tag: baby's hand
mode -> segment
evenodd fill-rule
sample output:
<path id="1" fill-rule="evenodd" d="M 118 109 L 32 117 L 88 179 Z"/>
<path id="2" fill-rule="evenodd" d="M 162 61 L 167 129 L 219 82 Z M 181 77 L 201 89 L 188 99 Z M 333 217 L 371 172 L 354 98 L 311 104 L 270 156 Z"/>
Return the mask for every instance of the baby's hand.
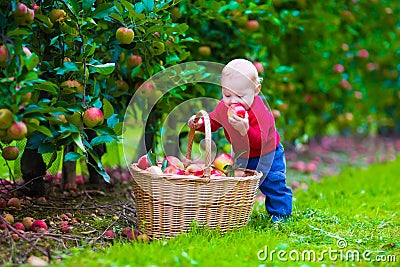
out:
<path id="1" fill-rule="evenodd" d="M 235 130 L 237 130 L 242 136 L 246 135 L 249 128 L 249 124 L 248 115 L 247 112 L 244 118 L 242 118 L 235 114 L 231 114 L 233 115 L 227 118 L 229 122 Z"/>
<path id="2" fill-rule="evenodd" d="M 199 129 L 203 126 L 204 122 L 203 118 L 198 119 L 196 123 L 195 121 L 196 115 L 193 115 L 188 121 L 188 125 L 190 128 Z"/>

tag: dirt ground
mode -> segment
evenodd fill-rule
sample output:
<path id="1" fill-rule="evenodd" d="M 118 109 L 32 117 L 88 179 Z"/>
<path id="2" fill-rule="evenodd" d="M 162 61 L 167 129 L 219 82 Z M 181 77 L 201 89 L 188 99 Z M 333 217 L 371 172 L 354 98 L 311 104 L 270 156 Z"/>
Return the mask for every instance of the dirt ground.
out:
<path id="1" fill-rule="evenodd" d="M 29 262 L 33 265 L 35 260 L 45 261 L 61 259 L 62 254 L 68 253 L 71 249 L 85 245 L 89 245 L 95 250 L 101 250 L 112 244 L 114 238 L 122 240 L 128 242 L 138 242 L 134 231 L 129 233 L 128 229 L 136 228 L 137 224 L 133 190 L 129 170 L 125 167 L 116 167 L 108 170 L 114 184 L 106 188 L 94 190 L 79 184 L 77 191 L 62 191 L 55 184 L 45 198 L 31 198 L 19 195 L 17 196 L 21 203 L 21 207 L 11 207 L 6 204 L 0 204 L 0 248 L 2 252 L 0 256 L 0 264 L 10 263 L 19 264 Z M 296 147 L 285 143 L 288 172 L 288 183 L 295 192 L 299 190 L 307 190 L 307 183 L 311 180 L 319 181 L 323 177 L 337 175 L 344 168 L 350 166 L 366 166 L 370 164 L 394 160 L 400 153 L 400 138 L 396 137 L 387 138 L 333 137 L 325 137 L 318 140 L 311 140 L 309 144 Z M 15 224 L 22 221 L 27 217 L 44 221 L 47 227 L 47 231 L 41 230 L 35 232 L 31 230 L 20 231 Z M 1 199 L 9 200 L 14 194 L 17 185 L 3 181 L 0 185 Z M 260 193 L 256 201 L 263 201 L 263 197 Z M 11 221 L 9 214 L 13 216 L 13 221 Z M 108 230 L 113 230 L 114 236 Z"/>

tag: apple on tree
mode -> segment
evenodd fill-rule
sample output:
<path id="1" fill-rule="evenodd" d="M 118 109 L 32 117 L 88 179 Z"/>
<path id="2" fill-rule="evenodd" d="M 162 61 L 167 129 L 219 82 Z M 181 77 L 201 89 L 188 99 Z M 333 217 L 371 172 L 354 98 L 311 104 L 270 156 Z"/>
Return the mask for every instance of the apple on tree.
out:
<path id="1" fill-rule="evenodd" d="M 20 152 L 17 146 L 6 146 L 2 151 L 2 155 L 4 159 L 9 160 L 14 160 L 18 158 Z"/>
<path id="2" fill-rule="evenodd" d="M 0 129 L 5 130 L 9 128 L 12 124 L 14 120 L 13 113 L 8 109 L 0 109 Z"/>
<path id="3" fill-rule="evenodd" d="M 117 41 L 121 43 L 122 44 L 128 44 L 132 43 L 132 42 L 134 38 L 134 31 L 125 27 L 121 27 L 117 29 L 116 33 L 116 37 Z"/>
<path id="4" fill-rule="evenodd" d="M 83 117 L 83 121 L 86 126 L 90 128 L 100 125 L 104 122 L 104 117 L 103 113 L 100 109 L 95 107 L 90 107 L 92 108 L 88 108 L 84 113 Z"/>

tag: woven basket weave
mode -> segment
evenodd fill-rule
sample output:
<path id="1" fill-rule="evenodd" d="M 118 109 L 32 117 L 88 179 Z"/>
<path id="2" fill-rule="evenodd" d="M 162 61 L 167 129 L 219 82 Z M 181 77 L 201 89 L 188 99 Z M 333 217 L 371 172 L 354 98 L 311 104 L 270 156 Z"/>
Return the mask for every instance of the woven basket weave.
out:
<path id="1" fill-rule="evenodd" d="M 155 239 L 170 238 L 190 229 L 191 225 L 194 221 L 200 226 L 205 226 L 211 229 L 218 229 L 223 232 L 246 225 L 248 221 L 253 207 L 258 186 L 262 174 L 251 170 L 241 169 L 246 173 L 246 177 L 227 177 L 210 175 L 212 169 L 211 162 L 211 130 L 208 114 L 204 111 L 200 111 L 197 115 L 196 119 L 203 117 L 205 124 L 205 145 L 206 149 L 205 158 L 205 168 L 203 177 L 188 175 L 162 174 L 162 175 L 153 174 L 138 168 L 136 163 L 131 165 L 131 172 L 133 176 L 134 190 L 139 227 L 142 232 Z M 189 135 L 188 147 L 186 158 L 189 162 L 191 156 L 193 138 L 195 130 L 191 129 Z"/>

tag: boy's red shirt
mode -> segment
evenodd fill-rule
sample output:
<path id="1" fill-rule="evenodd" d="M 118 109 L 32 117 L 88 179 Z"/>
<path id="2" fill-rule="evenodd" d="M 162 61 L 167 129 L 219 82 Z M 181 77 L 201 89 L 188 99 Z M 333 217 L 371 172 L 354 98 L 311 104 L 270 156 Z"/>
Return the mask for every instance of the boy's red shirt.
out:
<path id="1" fill-rule="evenodd" d="M 227 139 L 232 145 L 233 150 L 236 154 L 239 151 L 246 151 L 239 157 L 244 158 L 252 158 L 267 154 L 275 150 L 280 141 L 280 137 L 275 127 L 275 121 L 272 114 L 265 105 L 260 97 L 256 96 L 252 105 L 247 111 L 248 113 L 249 127 L 247 135 L 243 136 L 229 124 L 227 113 L 228 109 L 223 100 L 219 102 L 213 111 L 209 113 L 211 125 L 211 131 L 215 131 L 222 127 L 224 128 L 224 132 Z M 204 132 L 204 125 L 199 130 Z"/>

